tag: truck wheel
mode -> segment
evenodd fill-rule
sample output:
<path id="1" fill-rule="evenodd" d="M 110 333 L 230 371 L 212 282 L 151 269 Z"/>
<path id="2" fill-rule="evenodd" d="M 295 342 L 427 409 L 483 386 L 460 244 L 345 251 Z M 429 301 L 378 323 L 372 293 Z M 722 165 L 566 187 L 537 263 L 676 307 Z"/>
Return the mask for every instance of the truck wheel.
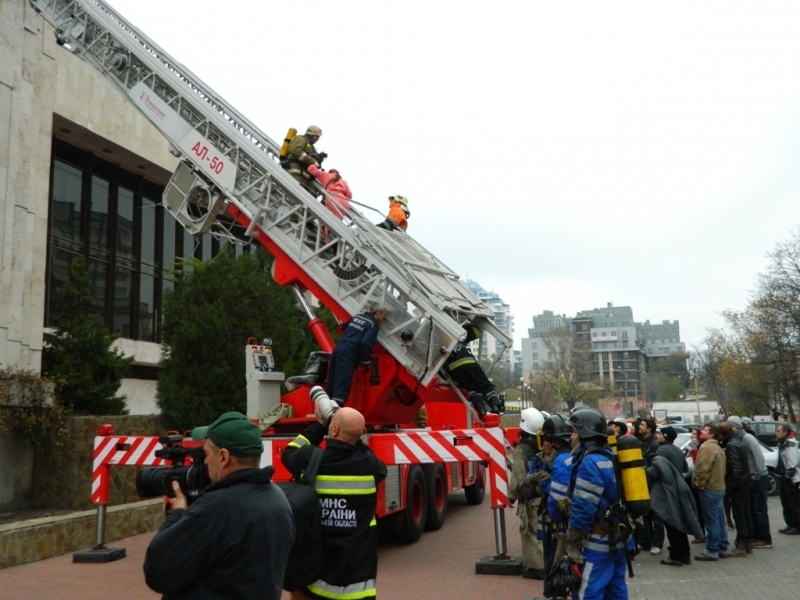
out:
<path id="1" fill-rule="evenodd" d="M 475 483 L 471 485 L 464 487 L 465 496 L 468 504 L 473 505 L 478 505 L 482 503 L 485 495 L 486 473 L 485 465 L 479 464 Z"/>
<path id="2" fill-rule="evenodd" d="M 426 486 L 424 473 L 419 465 L 414 465 L 409 469 L 406 493 L 406 507 L 402 514 L 402 522 L 400 532 L 400 539 L 407 543 L 413 543 L 419 540 L 424 530 L 427 517 Z"/>
<path id="3" fill-rule="evenodd" d="M 425 474 L 426 489 L 427 517 L 425 525 L 425 529 L 430 530 L 439 530 L 444 524 L 448 507 L 448 498 L 446 474 L 446 470 L 443 464 L 433 464 L 422 467 Z"/>

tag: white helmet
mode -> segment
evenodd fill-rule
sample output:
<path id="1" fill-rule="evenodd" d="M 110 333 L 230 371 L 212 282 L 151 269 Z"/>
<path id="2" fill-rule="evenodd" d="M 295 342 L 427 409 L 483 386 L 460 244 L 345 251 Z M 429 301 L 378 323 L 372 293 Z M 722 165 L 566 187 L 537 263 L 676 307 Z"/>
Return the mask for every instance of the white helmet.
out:
<path id="1" fill-rule="evenodd" d="M 389 196 L 389 201 L 392 202 L 396 202 L 406 207 L 408 206 L 408 198 L 402 195 L 392 195 L 394 196 Z"/>
<path id="2" fill-rule="evenodd" d="M 536 435 L 541 428 L 545 420 L 541 412 L 535 408 L 527 408 L 522 411 L 520 417 L 520 426 L 522 430 L 532 435 Z"/>

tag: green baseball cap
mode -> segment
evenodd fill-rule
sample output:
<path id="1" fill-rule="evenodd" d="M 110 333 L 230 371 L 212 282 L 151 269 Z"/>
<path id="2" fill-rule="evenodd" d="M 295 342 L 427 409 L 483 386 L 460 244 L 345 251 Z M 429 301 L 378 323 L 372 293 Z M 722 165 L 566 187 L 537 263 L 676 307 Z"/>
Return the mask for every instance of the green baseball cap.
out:
<path id="1" fill-rule="evenodd" d="M 259 427 L 247 418 L 244 414 L 234 411 L 225 413 L 210 425 L 197 427 L 192 430 L 192 439 L 197 441 L 208 439 L 218 448 L 226 448 L 234 456 L 248 457 L 259 456 L 263 453 L 263 446 Z"/>

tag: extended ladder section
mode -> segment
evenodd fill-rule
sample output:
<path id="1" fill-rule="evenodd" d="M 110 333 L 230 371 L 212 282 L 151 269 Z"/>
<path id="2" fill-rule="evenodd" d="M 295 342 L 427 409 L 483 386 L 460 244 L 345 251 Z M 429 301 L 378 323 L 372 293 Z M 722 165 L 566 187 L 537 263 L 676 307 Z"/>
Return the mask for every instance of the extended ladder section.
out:
<path id="1" fill-rule="evenodd" d="M 318 296 L 341 320 L 358 313 L 374 301 L 386 304 L 389 313 L 379 337 L 380 343 L 424 385 L 428 384 L 464 334 L 461 324 L 468 319 L 509 347 L 510 339 L 493 325 L 493 312 L 461 284 L 457 275 L 406 233 L 382 230 L 352 207 L 336 215 L 279 166 L 279 146 L 180 64 L 100 0 L 30 0 L 32 6 L 54 24 L 58 43 L 90 64 L 115 86 L 166 136 L 181 162 L 164 192 L 164 206 L 192 235 L 207 234 L 239 244 L 259 240 L 276 258 L 276 279 L 283 284 L 298 284 Z"/>

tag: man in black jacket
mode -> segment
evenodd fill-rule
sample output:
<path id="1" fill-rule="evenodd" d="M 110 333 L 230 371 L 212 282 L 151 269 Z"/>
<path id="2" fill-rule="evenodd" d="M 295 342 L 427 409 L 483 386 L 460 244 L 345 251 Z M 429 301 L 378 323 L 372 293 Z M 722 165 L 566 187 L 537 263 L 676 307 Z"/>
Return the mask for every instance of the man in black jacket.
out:
<path id="1" fill-rule="evenodd" d="M 736 529 L 735 549 L 727 554 L 731 557 L 746 557 L 751 551 L 751 538 L 753 530 L 753 525 L 750 499 L 753 481 L 742 436 L 736 435 L 729 421 L 719 421 L 719 427 L 725 439 L 726 469 L 726 489 L 730 499 L 731 512 Z"/>
<path id="2" fill-rule="evenodd" d="M 377 551 L 377 537 L 375 513 L 378 483 L 386 478 L 387 470 L 385 464 L 373 454 L 360 438 L 365 430 L 365 420 L 359 411 L 345 406 L 334 413 L 327 431 L 327 443 L 316 475 L 315 486 L 322 509 L 322 542 L 324 554 L 323 576 L 300 592 L 292 592 L 292 600 L 306 598 L 326 600 L 367 599 L 376 597 Z M 325 439 L 326 427 L 318 422 L 312 424 L 287 447 L 281 458 L 283 464 L 297 478 L 306 469 L 315 447 Z"/>
<path id="3" fill-rule="evenodd" d="M 205 488 L 190 507 L 177 482 L 171 484 L 175 494 L 163 524 L 148 546 L 144 566 L 146 584 L 167 599 L 221 599 L 248 598 L 281 599 L 284 572 L 295 534 L 292 510 L 284 494 L 271 480 L 273 467 L 259 468 L 263 447 L 259 428 L 239 412 L 227 412 L 209 426 L 196 428 L 192 434 L 193 439 L 204 440 L 205 461 L 212 484 Z"/>

